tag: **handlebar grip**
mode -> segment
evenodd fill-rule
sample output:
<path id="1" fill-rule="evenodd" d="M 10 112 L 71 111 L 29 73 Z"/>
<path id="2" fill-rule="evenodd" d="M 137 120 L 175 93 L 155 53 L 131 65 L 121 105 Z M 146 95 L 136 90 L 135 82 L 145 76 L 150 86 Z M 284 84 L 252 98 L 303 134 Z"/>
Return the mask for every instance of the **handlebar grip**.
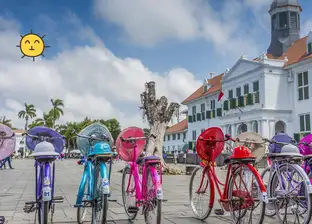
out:
<path id="1" fill-rule="evenodd" d="M 21 136 L 24 136 L 28 134 L 25 132 L 21 134 L 23 135 Z"/>

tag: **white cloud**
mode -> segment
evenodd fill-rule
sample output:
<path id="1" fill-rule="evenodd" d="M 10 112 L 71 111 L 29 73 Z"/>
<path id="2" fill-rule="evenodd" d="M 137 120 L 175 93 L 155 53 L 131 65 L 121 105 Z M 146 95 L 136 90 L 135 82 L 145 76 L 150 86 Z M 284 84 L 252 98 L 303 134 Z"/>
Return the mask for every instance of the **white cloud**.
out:
<path id="1" fill-rule="evenodd" d="M 90 28 L 82 25 L 77 18 L 73 16 L 76 33 L 85 33 L 84 38 L 90 41 L 90 46 L 77 47 L 60 52 L 55 58 L 38 60 L 34 62 L 28 58 L 21 59 L 21 54 L 16 46 L 19 42 L 20 36 L 17 22 L 7 21 L 0 17 L 0 41 L 2 49 L 0 53 L 0 116 L 5 116 L 13 121 L 14 125 L 20 128 L 24 125 L 23 120 L 17 118 L 18 111 L 22 109 L 24 103 L 33 104 L 38 108 L 38 115 L 41 116 L 42 112 L 50 109 L 50 98 L 59 98 L 65 101 L 65 115 L 60 121 L 82 120 L 86 115 L 87 117 L 108 119 L 114 117 L 120 120 L 123 127 L 134 125 L 138 126 L 142 125 L 142 117 L 138 107 L 140 103 L 140 94 L 144 89 L 144 82 L 152 80 L 156 81 L 158 95 L 164 94 L 172 101 L 181 102 L 201 84 L 191 73 L 182 68 L 173 69 L 166 74 L 159 74 L 151 71 L 142 64 L 140 60 L 132 58 L 120 59 L 107 49 L 104 45 Z M 17 24 L 15 27 L 7 24 Z"/>
<path id="2" fill-rule="evenodd" d="M 301 32 L 301 36 L 307 36 L 312 29 L 312 20 L 308 20 L 302 25 Z"/>
<path id="3" fill-rule="evenodd" d="M 220 54 L 226 55 L 230 53 L 236 57 L 240 54 L 245 54 L 256 55 L 259 53 L 257 44 L 258 24 L 262 27 L 267 23 L 269 17 L 267 12 L 270 0 L 246 0 L 242 1 L 236 0 L 226 1 L 222 1 L 222 7 L 218 11 L 208 4 L 212 1 L 196 0 L 173 0 L 169 1 L 163 0 L 156 1 L 136 0 L 95 0 L 95 11 L 98 16 L 119 25 L 134 42 L 145 45 L 152 45 L 167 39 L 191 40 L 195 38 L 203 38 L 212 43 Z M 256 25 L 247 27 L 245 15 L 251 10 L 254 14 Z M 269 33 L 268 26 L 265 26 Z"/>

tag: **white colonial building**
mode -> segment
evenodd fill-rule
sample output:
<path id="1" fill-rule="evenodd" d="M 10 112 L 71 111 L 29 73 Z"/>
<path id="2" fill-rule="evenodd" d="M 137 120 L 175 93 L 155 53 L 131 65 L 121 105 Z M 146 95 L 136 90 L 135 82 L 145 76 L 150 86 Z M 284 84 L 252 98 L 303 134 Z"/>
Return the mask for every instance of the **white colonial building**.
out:
<path id="1" fill-rule="evenodd" d="M 240 57 L 231 69 L 227 69 L 224 73 L 210 78 L 190 96 L 181 103 L 188 107 L 188 124 L 187 139 L 190 149 L 194 148 L 194 143 L 201 132 L 209 127 L 218 126 L 222 128 L 224 132 L 236 136 L 243 132 L 255 132 L 265 137 L 271 138 L 275 133 L 283 131 L 298 140 L 311 131 L 310 115 L 312 111 L 312 94 L 311 90 L 312 80 L 312 31 L 306 37 L 300 38 L 300 14 L 302 10 L 297 0 L 274 0 L 269 11 L 272 19 L 271 35 L 271 43 L 266 54 L 254 59 L 249 59 L 245 56 Z M 222 99 L 218 101 L 219 92 L 225 93 Z"/>
<path id="2" fill-rule="evenodd" d="M 176 150 L 180 152 L 181 151 L 182 151 L 184 146 L 188 143 L 186 133 L 187 135 L 187 126 L 188 124 L 187 119 L 182 120 L 184 121 L 179 122 L 172 126 L 167 129 L 164 138 L 163 151 L 168 152 L 173 152 Z"/>
<path id="3" fill-rule="evenodd" d="M 21 149 L 24 149 L 25 147 L 25 137 L 21 135 L 24 133 L 24 130 L 13 130 L 14 134 L 15 132 L 16 141 L 15 148 L 15 152 L 17 152 Z"/>

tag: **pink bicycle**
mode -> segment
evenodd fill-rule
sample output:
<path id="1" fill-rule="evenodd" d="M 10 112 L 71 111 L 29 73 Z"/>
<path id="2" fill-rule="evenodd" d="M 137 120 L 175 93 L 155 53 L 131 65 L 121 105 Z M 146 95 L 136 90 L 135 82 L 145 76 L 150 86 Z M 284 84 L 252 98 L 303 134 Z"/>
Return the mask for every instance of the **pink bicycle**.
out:
<path id="1" fill-rule="evenodd" d="M 142 129 L 134 127 L 130 127 L 121 132 L 116 141 L 116 146 L 118 154 L 123 160 L 129 162 L 123 171 L 122 184 L 122 196 L 124 208 L 130 220 L 135 219 L 141 207 L 142 207 L 142 214 L 144 215 L 145 223 L 150 224 L 161 224 L 161 209 L 163 197 L 162 188 L 162 176 L 161 161 L 159 157 L 155 156 L 151 156 L 145 157 L 141 155 L 146 142 L 146 139 L 151 137 L 155 138 L 155 136 L 144 137 L 144 133 Z M 142 175 L 139 174 L 141 170 Z"/>

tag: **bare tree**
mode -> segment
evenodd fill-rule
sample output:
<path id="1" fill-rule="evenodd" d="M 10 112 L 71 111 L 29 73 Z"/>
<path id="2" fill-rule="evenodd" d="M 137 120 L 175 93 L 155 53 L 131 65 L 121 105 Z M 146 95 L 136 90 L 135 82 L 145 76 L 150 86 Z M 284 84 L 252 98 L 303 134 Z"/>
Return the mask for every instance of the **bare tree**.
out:
<path id="1" fill-rule="evenodd" d="M 145 84 L 145 91 L 141 95 L 141 104 L 142 104 L 141 108 L 143 112 L 143 118 L 147 120 L 150 126 L 150 134 L 156 136 L 156 138 L 149 138 L 147 143 L 146 150 L 146 155 L 156 155 L 162 158 L 163 141 L 166 129 L 174 113 L 179 109 L 180 105 L 177 103 L 171 103 L 168 107 L 168 101 L 166 97 L 162 96 L 158 99 L 156 99 L 155 81 L 150 81 Z"/>

